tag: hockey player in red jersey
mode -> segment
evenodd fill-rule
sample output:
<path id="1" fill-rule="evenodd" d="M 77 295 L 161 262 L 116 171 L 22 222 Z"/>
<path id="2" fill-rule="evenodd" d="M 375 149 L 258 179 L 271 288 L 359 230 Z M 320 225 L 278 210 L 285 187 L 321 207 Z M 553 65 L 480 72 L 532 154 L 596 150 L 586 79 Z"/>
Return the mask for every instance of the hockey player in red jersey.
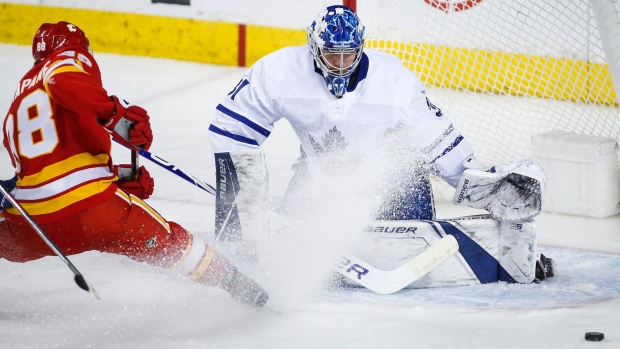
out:
<path id="1" fill-rule="evenodd" d="M 154 183 L 147 170 L 142 166 L 137 180 L 131 178 L 129 165 L 113 165 L 111 157 L 111 136 L 128 147 L 149 149 L 153 138 L 148 115 L 144 109 L 128 103 L 116 96 L 109 96 L 103 87 L 99 68 L 90 51 L 89 41 L 82 30 L 68 22 L 42 24 L 33 40 L 32 50 L 35 65 L 20 81 L 12 103 L 3 123 L 4 144 L 10 155 L 16 174 L 16 181 L 3 181 L 4 186 L 11 185 L 11 194 L 33 218 L 64 253 L 70 255 L 92 250 L 124 255 L 132 259 L 165 268 L 175 269 L 197 282 L 223 288 L 236 300 L 258 306 L 264 305 L 268 297 L 266 292 L 252 280 L 243 275 L 211 246 L 191 234 L 178 224 L 166 220 L 143 201 L 153 193 Z M 0 257 L 15 262 L 26 262 L 55 254 L 14 207 L 7 207 L 0 215 Z"/>

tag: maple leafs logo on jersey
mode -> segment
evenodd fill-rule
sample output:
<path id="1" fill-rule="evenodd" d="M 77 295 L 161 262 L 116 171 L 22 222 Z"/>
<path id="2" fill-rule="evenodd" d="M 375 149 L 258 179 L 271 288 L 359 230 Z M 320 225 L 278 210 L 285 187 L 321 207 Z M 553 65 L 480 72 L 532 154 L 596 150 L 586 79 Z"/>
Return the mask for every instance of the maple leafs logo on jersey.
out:
<path id="1" fill-rule="evenodd" d="M 317 155 L 319 155 L 333 152 L 337 150 L 344 149 L 348 143 L 342 135 L 340 131 L 335 126 L 328 131 L 324 137 L 322 137 L 322 141 L 323 145 L 318 142 L 311 136 L 309 136 L 312 145 Z"/>

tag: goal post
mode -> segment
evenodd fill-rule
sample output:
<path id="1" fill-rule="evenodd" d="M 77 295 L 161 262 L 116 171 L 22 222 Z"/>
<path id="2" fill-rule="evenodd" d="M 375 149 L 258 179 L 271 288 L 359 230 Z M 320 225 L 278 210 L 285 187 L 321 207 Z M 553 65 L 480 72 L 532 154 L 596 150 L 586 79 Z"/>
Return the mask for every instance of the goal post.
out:
<path id="1" fill-rule="evenodd" d="M 616 94 L 616 102 L 620 103 L 620 14 L 620 6 L 617 1 L 605 0 L 588 0 L 600 34 L 601 41 L 615 88 Z"/>
<path id="2" fill-rule="evenodd" d="M 352 9 L 353 11 L 357 12 L 357 8 L 356 4 L 357 0 L 343 0 L 343 5 L 348 7 Z"/>
<path id="3" fill-rule="evenodd" d="M 531 136 L 551 129 L 620 139 L 620 109 L 618 105 L 620 86 L 620 0 L 513 0 L 509 1 L 489 0 L 345 0 L 342 4 L 356 9 L 366 29 L 366 47 L 386 51 L 396 55 L 419 76 L 428 89 L 428 94 L 447 114 L 472 143 L 480 160 L 487 166 L 531 156 Z"/>

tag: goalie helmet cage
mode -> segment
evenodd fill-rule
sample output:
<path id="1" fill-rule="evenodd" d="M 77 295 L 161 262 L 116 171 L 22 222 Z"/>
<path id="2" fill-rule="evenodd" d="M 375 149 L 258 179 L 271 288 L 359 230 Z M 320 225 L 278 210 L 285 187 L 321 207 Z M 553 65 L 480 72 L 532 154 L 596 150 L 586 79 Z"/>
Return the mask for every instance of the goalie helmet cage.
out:
<path id="1" fill-rule="evenodd" d="M 366 47 L 394 53 L 421 78 L 432 101 L 442 108 L 473 145 L 479 159 L 484 165 L 493 165 L 531 157 L 531 138 L 534 134 L 555 130 L 620 139 L 620 109 L 617 102 L 620 89 L 620 0 L 513 0 L 509 1 L 491 0 L 343 0 L 344 5 L 356 9 L 366 29 Z"/>

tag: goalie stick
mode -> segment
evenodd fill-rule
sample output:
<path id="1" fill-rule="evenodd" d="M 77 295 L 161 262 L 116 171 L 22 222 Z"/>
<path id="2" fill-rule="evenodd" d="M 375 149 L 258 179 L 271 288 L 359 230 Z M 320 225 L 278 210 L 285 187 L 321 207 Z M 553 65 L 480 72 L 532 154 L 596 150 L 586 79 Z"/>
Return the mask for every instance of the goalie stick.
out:
<path id="1" fill-rule="evenodd" d="M 333 269 L 349 279 L 375 292 L 382 294 L 390 294 L 398 291 L 422 277 L 456 253 L 459 247 L 457 241 L 452 235 L 448 235 L 432 246 L 402 266 L 391 271 L 382 271 L 354 256 L 349 254 L 341 255 L 339 260 Z M 140 149 L 137 153 L 185 180 L 215 196 L 215 189 L 210 185 L 183 171 L 174 165 L 168 162 L 144 149 Z"/>
<path id="2" fill-rule="evenodd" d="M 88 284 L 83 276 L 79 271 L 60 250 L 56 245 L 42 229 L 13 197 L 7 190 L 0 186 L 0 191 L 9 201 L 22 215 L 31 226 L 46 243 L 58 257 L 60 257 L 74 274 L 74 280 L 80 288 L 91 293 L 98 299 L 100 298 L 95 289 Z"/>
<path id="3" fill-rule="evenodd" d="M 386 271 L 380 270 L 354 256 L 346 254 L 341 256 L 333 269 L 343 276 L 368 289 L 380 294 L 392 294 L 404 288 L 413 282 L 421 278 L 433 269 L 445 261 L 459 250 L 459 246 L 455 237 L 451 235 L 447 235 L 429 248 L 403 265 L 391 271 Z"/>

